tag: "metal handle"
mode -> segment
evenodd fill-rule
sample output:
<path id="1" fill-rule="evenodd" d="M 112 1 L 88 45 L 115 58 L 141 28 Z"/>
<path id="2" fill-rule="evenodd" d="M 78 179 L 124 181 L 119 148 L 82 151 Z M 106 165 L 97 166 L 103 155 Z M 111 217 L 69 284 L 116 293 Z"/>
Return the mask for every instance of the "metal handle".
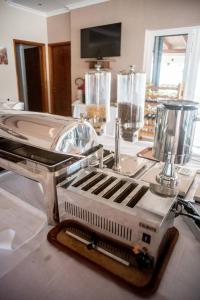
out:
<path id="1" fill-rule="evenodd" d="M 120 119 L 118 118 L 116 118 L 115 127 L 115 148 L 114 163 L 113 170 L 117 172 L 120 172 L 120 143 Z"/>

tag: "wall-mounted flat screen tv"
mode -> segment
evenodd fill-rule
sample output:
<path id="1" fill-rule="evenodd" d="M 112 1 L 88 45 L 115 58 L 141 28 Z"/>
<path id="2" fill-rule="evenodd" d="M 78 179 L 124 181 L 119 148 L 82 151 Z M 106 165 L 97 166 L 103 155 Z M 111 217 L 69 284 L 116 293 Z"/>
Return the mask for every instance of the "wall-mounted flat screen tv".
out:
<path id="1" fill-rule="evenodd" d="M 101 26 L 93 27 L 89 28 L 81 29 L 81 58 L 92 58 L 101 59 L 105 57 L 109 57 L 120 56 L 121 40 L 121 23 L 113 23 L 115 24 L 110 24 Z"/>

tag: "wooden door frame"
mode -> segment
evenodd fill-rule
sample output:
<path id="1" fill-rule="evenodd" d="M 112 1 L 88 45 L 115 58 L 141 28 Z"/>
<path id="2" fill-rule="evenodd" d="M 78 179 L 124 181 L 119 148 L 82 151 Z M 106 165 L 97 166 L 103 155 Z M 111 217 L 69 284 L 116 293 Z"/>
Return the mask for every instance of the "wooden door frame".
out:
<path id="1" fill-rule="evenodd" d="M 15 60 L 16 71 L 17 83 L 17 87 L 18 99 L 19 97 L 19 79 L 18 74 L 19 70 L 18 69 L 17 60 L 16 45 L 22 44 L 25 45 L 37 46 L 38 47 L 41 49 L 40 62 L 41 66 L 41 70 L 42 90 L 42 107 L 44 112 L 49 112 L 48 93 L 47 80 L 46 61 L 46 48 L 45 44 L 36 42 L 28 41 L 23 40 L 13 39 L 14 52 Z"/>
<path id="2" fill-rule="evenodd" d="M 49 70 L 49 74 L 50 92 L 50 111 L 53 112 L 51 111 L 55 112 L 55 103 L 53 93 L 53 68 L 52 51 L 52 47 L 56 46 L 69 45 L 70 47 L 70 82 L 71 80 L 71 42 L 69 41 L 65 42 L 55 43 L 49 43 L 48 46 L 48 54 Z M 72 97 L 71 90 L 71 83 L 70 86 L 70 100 L 72 104 L 72 102 L 71 95 Z"/>

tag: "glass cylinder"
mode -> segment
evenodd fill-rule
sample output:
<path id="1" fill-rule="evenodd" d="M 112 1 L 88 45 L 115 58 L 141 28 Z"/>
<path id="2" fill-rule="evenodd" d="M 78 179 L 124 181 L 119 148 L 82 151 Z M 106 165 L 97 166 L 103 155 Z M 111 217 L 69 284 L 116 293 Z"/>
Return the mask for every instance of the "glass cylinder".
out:
<path id="1" fill-rule="evenodd" d="M 144 109 L 145 97 L 146 77 L 145 73 L 134 73 L 134 67 L 130 65 L 130 70 L 127 72 L 120 72 L 117 76 L 117 92 L 118 112 L 118 116 L 121 120 L 121 132 L 123 140 L 133 141 L 137 138 L 137 134 L 138 130 L 144 126 Z"/>
<path id="2" fill-rule="evenodd" d="M 87 117 L 90 121 L 98 134 L 102 134 L 105 123 L 110 120 L 110 103 L 111 81 L 111 72 L 104 70 L 100 70 L 100 65 L 95 65 L 96 69 L 88 71 L 85 75 L 85 98 L 87 107 L 86 109 L 87 113 Z"/>

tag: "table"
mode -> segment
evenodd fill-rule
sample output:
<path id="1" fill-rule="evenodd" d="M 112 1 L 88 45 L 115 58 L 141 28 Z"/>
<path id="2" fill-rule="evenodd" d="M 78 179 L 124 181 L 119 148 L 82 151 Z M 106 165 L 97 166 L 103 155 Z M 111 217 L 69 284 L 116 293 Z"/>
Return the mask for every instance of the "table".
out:
<path id="1" fill-rule="evenodd" d="M 15 253 L 4 254 L 0 250 L 0 266 L 2 260 L 8 260 L 14 264 L 10 269 L 0 280 L 0 299 L 7 300 L 62 300 L 66 299 L 71 300 L 85 299 L 90 300 L 100 300 L 104 299 L 115 300 L 136 300 L 141 298 L 135 295 L 127 285 L 123 284 L 120 280 L 114 279 L 108 273 L 82 258 L 72 254 L 64 254 L 48 243 L 46 236 L 51 227 L 46 225 L 40 233 L 34 238 Z M 158 290 L 150 299 L 161 300 L 184 300 L 188 299 L 195 300 L 200 300 L 200 286 L 199 282 L 200 266 L 200 244 L 195 238 L 182 217 L 178 217 L 175 221 L 175 225 L 180 232 L 180 236 L 170 260 Z M 21 185 L 17 180 L 15 175 L 10 172 L 10 179 L 5 182 L 0 182 L 0 187 L 7 189 L 34 205 L 43 211 L 44 208 L 39 190 L 31 195 L 31 186 L 30 181 L 28 188 L 23 187 L 23 180 L 28 180 L 20 177 Z M 143 147 L 145 144 L 122 142 L 122 152 L 128 152 L 133 154 Z M 101 137 L 100 140 L 109 147 L 113 147 L 113 139 L 108 137 Z M 22 259 L 16 264 L 14 263 L 21 254 Z M 24 193 L 27 188 L 28 196 Z"/>

